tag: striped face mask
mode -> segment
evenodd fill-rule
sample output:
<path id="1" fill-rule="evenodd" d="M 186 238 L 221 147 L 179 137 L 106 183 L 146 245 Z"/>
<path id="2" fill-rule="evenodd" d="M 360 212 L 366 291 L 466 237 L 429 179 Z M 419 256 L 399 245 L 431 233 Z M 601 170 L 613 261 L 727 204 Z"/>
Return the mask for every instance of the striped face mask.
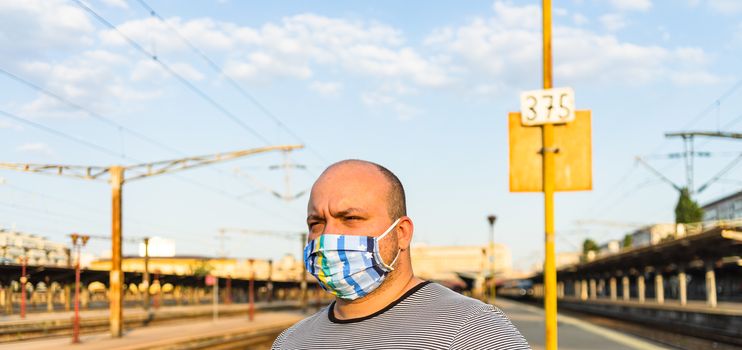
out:
<path id="1" fill-rule="evenodd" d="M 324 234 L 309 242 L 304 249 L 304 260 L 306 268 L 319 282 L 323 289 L 342 299 L 353 300 L 360 298 L 370 293 L 381 285 L 388 273 L 394 270 L 393 267 L 401 251 L 399 249 L 393 261 L 388 266 L 382 259 L 379 248 L 379 242 L 400 222 L 401 218 L 395 221 L 384 233 L 377 237 L 334 234 Z"/>

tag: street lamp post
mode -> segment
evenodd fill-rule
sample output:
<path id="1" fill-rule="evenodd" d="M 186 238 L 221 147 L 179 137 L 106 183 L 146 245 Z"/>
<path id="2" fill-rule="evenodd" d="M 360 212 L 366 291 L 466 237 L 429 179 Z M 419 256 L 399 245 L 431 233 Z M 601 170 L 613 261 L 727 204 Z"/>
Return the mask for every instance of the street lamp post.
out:
<path id="1" fill-rule="evenodd" d="M 86 235 L 80 235 L 75 233 L 70 235 L 72 240 L 73 248 L 76 252 L 75 277 L 75 291 L 74 308 L 73 331 L 73 336 L 72 343 L 79 343 L 79 330 L 80 326 L 79 309 L 80 281 L 80 255 L 81 247 L 85 246 L 90 237 Z M 80 243 L 77 242 L 79 238 Z"/>
<path id="2" fill-rule="evenodd" d="M 111 195 L 112 203 L 111 266 L 109 281 L 110 288 L 109 305 L 110 316 L 109 321 L 111 335 L 116 338 L 121 337 L 123 329 L 123 291 L 124 274 L 122 268 L 122 204 L 123 186 L 131 181 L 217 163 L 271 151 L 289 151 L 304 147 L 300 145 L 283 145 L 281 146 L 269 146 L 232 152 L 169 160 L 125 166 L 79 166 L 44 164 L 5 163 L 0 161 L 0 169 L 12 170 L 37 173 L 43 173 L 80 178 L 88 180 L 100 179 L 106 174 L 110 175 Z"/>
<path id="3" fill-rule="evenodd" d="M 149 263 L 149 237 L 143 238 L 144 248 L 144 267 L 142 284 L 144 288 L 143 303 L 143 308 L 148 315 L 150 314 L 150 286 Z"/>
<path id="4" fill-rule="evenodd" d="M 494 225 L 497 219 L 496 215 L 488 215 L 487 217 L 490 227 L 490 269 L 492 281 L 491 280 L 490 293 L 491 303 L 495 303 L 496 292 L 495 265 L 495 261 L 496 257 L 495 254 L 494 231 Z"/>
<path id="5" fill-rule="evenodd" d="M 20 281 L 21 285 L 20 316 L 21 319 L 25 319 L 26 313 L 26 304 L 27 292 L 26 288 L 27 280 L 26 270 L 28 259 L 28 253 L 26 248 L 24 248 L 24 255 L 21 259 L 22 269 Z"/>
<path id="6" fill-rule="evenodd" d="M 248 317 L 249 321 L 254 321 L 254 281 L 255 277 L 254 266 L 254 259 L 249 259 L 250 272 L 250 276 L 248 290 L 249 288 L 248 295 L 248 304 L 249 302 L 248 311 Z"/>

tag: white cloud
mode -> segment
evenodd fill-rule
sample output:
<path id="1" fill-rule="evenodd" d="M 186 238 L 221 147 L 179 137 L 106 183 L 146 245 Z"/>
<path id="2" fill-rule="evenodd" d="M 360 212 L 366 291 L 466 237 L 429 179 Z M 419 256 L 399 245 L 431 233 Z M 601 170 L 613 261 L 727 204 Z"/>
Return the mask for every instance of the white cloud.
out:
<path id="1" fill-rule="evenodd" d="M 742 12 L 742 1 L 738 0 L 707 0 L 708 6 L 713 10 L 721 14 L 732 15 L 738 14 L 738 13 Z"/>
<path id="2" fill-rule="evenodd" d="M 28 0 L 24 1 L 0 1 L 0 56 L 0 61 L 14 58 L 25 59 L 52 54 L 59 50 L 73 50 L 90 45 L 92 41 L 90 37 L 94 31 L 94 27 L 84 12 L 77 7 L 60 0 Z"/>
<path id="3" fill-rule="evenodd" d="M 706 69 L 712 59 L 701 48 L 666 48 L 654 45 L 642 45 L 622 41 L 610 34 L 600 34 L 586 29 L 557 25 L 554 29 L 554 65 L 555 79 L 564 83 L 572 84 L 578 81 L 588 81 L 594 83 L 620 83 L 632 85 L 667 81 L 678 84 L 692 80 L 703 83 L 714 83 L 713 74 Z M 487 94 L 513 87 L 521 88 L 529 81 L 539 82 L 541 50 L 541 38 L 540 27 L 522 23 L 513 23 L 501 16 L 532 11 L 532 6 L 525 6 L 518 9 L 510 9 L 513 5 L 496 2 L 494 15 L 490 18 L 476 18 L 461 26 L 436 29 L 426 40 L 427 45 L 445 51 L 451 58 L 450 71 L 457 74 L 451 77 L 467 83 L 462 89 L 473 89 L 474 93 Z M 680 74 L 684 78 L 673 79 L 674 74 Z M 492 86 L 492 80 L 498 83 Z"/>
<path id="4" fill-rule="evenodd" d="M 257 29 L 209 19 L 183 20 L 179 18 L 168 18 L 166 23 L 150 18 L 125 22 L 118 26 L 121 31 L 150 50 L 163 55 L 183 52 L 189 49 L 170 27 L 175 29 L 202 50 L 228 56 L 223 64 L 225 74 L 239 79 L 257 81 L 266 81 L 274 77 L 311 79 L 319 69 L 341 69 L 348 72 L 373 78 L 402 78 L 423 86 L 442 86 L 449 83 L 445 68 L 438 62 L 436 57 L 429 57 L 408 46 L 404 46 L 404 38 L 398 30 L 387 25 L 327 17 L 311 14 L 302 14 L 284 18 L 279 23 L 268 23 Z M 125 41 L 116 31 L 105 31 L 99 36 L 106 45 L 119 46 L 127 45 Z"/>
<path id="5" fill-rule="evenodd" d="M 376 22 L 327 17 L 311 14 L 300 14 L 256 27 L 249 27 L 207 18 L 187 20 L 175 17 L 165 19 L 165 23 L 151 16 L 117 23 L 117 29 L 149 51 L 190 81 L 203 81 L 207 76 L 191 63 L 195 57 L 181 35 L 223 67 L 223 73 L 240 80 L 268 82 L 276 78 L 306 80 L 315 79 L 310 88 L 325 94 L 337 93 L 343 86 L 323 83 L 319 75 L 328 71 L 347 76 L 354 76 L 369 80 L 371 86 L 399 81 L 408 86 L 443 87 L 451 83 L 446 57 L 428 54 L 406 44 L 403 34 L 394 27 Z M 77 53 L 70 57 L 52 60 L 17 58 L 24 70 L 54 92 L 97 111 L 109 110 L 112 104 L 120 104 L 132 99 L 147 99 L 158 95 L 161 84 L 151 87 L 153 81 L 162 83 L 171 78 L 152 60 L 142 58 L 117 30 L 103 29 L 96 33 L 86 14 L 71 6 L 70 10 L 79 15 L 73 38 L 87 37 L 86 45 L 82 53 Z M 24 112 L 39 115 L 69 114 L 73 112 L 53 99 L 42 96 L 24 105 Z M 108 1 L 109 6 L 125 6 L 121 1 Z M 75 42 L 79 52 L 81 43 Z M 35 50 L 44 52 L 44 46 Z M 39 6 L 44 2 L 31 2 Z"/>
<path id="6" fill-rule="evenodd" d="M 694 47 L 679 47 L 674 50 L 674 57 L 684 64 L 689 65 L 704 65 L 709 63 L 711 59 L 708 54 L 704 53 L 706 52 L 700 48 Z"/>
<path id="7" fill-rule="evenodd" d="M 267 80 L 274 76 L 302 79 L 308 79 L 312 77 L 313 72 L 306 62 L 299 61 L 294 58 L 278 55 L 272 55 L 261 51 L 249 53 L 246 57 L 234 59 L 227 62 L 224 68 L 224 73 L 237 79 L 258 81 L 263 80 Z"/>
<path id="8" fill-rule="evenodd" d="M 493 5 L 493 9 L 495 13 L 495 17 L 500 25 L 504 27 L 519 28 L 540 28 L 542 17 L 541 8 L 536 5 L 528 5 L 520 7 L 499 1 L 496 1 Z"/>
<path id="9" fill-rule="evenodd" d="M 605 29 L 611 32 L 617 31 L 623 28 L 627 25 L 625 18 L 622 14 L 614 13 L 606 14 L 599 17 L 601 23 Z"/>
<path id="10" fill-rule="evenodd" d="M 671 37 L 671 35 L 667 29 L 663 26 L 659 26 L 658 29 L 659 33 L 660 32 L 662 40 L 665 41 L 669 41 L 669 40 Z"/>
<path id="11" fill-rule="evenodd" d="M 611 5 L 618 10 L 625 11 L 648 11 L 652 6 L 651 0 L 611 0 Z"/>
<path id="12" fill-rule="evenodd" d="M 422 110 L 402 101 L 400 97 L 404 95 L 414 94 L 415 90 L 409 88 L 399 83 L 393 83 L 389 84 L 385 84 L 373 91 L 365 92 L 361 94 L 361 102 L 368 107 L 377 108 L 393 112 L 400 120 L 409 120 L 422 113 Z"/>
<path id="13" fill-rule="evenodd" d="M 128 102 L 150 98 L 157 95 L 155 90 L 149 86 L 143 88 L 130 80 L 122 73 L 132 68 L 132 64 L 125 57 L 109 51 L 99 49 L 85 51 L 60 62 L 51 63 L 40 61 L 31 61 L 20 64 L 20 75 L 41 85 L 52 92 L 59 95 L 68 100 L 98 112 L 109 110 L 114 106 Z M 46 116 L 59 117 L 81 117 L 85 114 L 51 97 L 39 93 L 38 97 L 22 106 L 21 111 L 26 115 L 40 117 Z"/>
<path id="14" fill-rule="evenodd" d="M 714 75 L 707 72 L 701 71 L 694 72 L 678 72 L 672 75 L 671 78 L 674 83 L 684 86 L 716 84 L 723 80 L 719 77 Z"/>
<path id="15" fill-rule="evenodd" d="M 6 120 L 0 120 L 0 129 L 18 130 L 17 131 L 23 130 L 23 128 L 22 126 L 11 122 Z"/>
<path id="16" fill-rule="evenodd" d="M 116 26 L 118 30 L 104 30 L 99 33 L 99 37 L 103 44 L 113 46 L 127 46 L 128 44 L 119 31 L 136 42 L 141 44 L 149 51 L 156 54 L 166 54 L 181 51 L 188 50 L 188 45 L 177 35 L 179 34 L 186 38 L 196 46 L 204 50 L 228 50 L 233 49 L 238 41 L 248 36 L 245 32 L 238 31 L 236 25 L 214 21 L 209 18 L 196 19 L 185 22 L 178 17 L 167 18 L 165 23 L 156 18 L 148 17 L 147 18 L 127 21 Z M 173 31 L 173 27 L 177 32 Z"/>
<path id="17" fill-rule="evenodd" d="M 349 79 L 364 79 L 365 92 L 358 92 L 364 105 L 391 110 L 399 115 L 412 116 L 423 113 L 409 104 L 409 96 L 424 88 L 452 88 L 476 94 L 491 96 L 538 79 L 538 71 L 541 53 L 541 11 L 538 5 L 517 6 L 509 2 L 495 1 L 490 17 L 473 19 L 462 25 L 435 29 L 421 44 L 409 43 L 399 29 L 381 23 L 304 14 L 287 17 L 256 27 L 249 27 L 207 18 L 187 20 L 176 17 L 166 19 L 167 24 L 150 17 L 122 22 L 117 28 L 149 50 L 190 81 L 204 81 L 207 77 L 194 63 L 196 58 L 171 26 L 222 66 L 226 75 L 239 80 L 269 82 L 276 79 L 302 80 L 312 91 L 325 95 L 337 94 L 351 84 L 327 80 L 326 76 L 343 76 Z M 97 34 L 83 13 L 74 31 L 76 38 L 67 44 L 78 46 L 77 54 L 71 57 L 58 56 L 55 61 L 23 57 L 22 70 L 51 90 L 96 111 L 104 111 L 128 101 L 156 98 L 171 78 L 156 62 L 141 57 L 115 31 L 101 30 Z M 706 69 L 713 59 L 699 48 L 667 48 L 622 41 L 612 34 L 599 33 L 580 27 L 590 21 L 582 14 L 559 10 L 557 15 L 567 16 L 564 21 L 575 25 L 558 25 L 554 28 L 555 74 L 558 79 L 635 84 L 668 81 L 678 84 L 689 82 L 713 83 L 716 77 Z M 26 113 L 49 115 L 71 113 L 57 101 L 41 96 L 23 107 Z M 600 22 L 611 32 L 626 25 L 625 14 L 618 12 L 600 17 Z M 649 8 L 652 2 L 633 2 L 622 10 Z M 100 46 L 92 47 L 79 38 L 98 38 Z M 29 1 L 39 7 L 40 1 Z"/>
<path id="18" fill-rule="evenodd" d="M 736 27 L 736 29 L 733 38 L 733 44 L 738 45 L 742 44 L 742 22 L 739 22 Z"/>
<path id="19" fill-rule="evenodd" d="M 585 24 L 589 23 L 589 19 L 585 16 L 579 13 L 577 13 L 572 16 L 572 17 L 574 24 L 578 26 L 581 26 Z"/>
<path id="20" fill-rule="evenodd" d="M 389 95 L 378 92 L 366 92 L 361 95 L 361 100 L 365 105 L 370 106 L 376 106 L 389 105 L 394 103 L 398 100 L 393 96 Z"/>
<path id="21" fill-rule="evenodd" d="M 495 97 L 500 95 L 506 90 L 502 84 L 492 83 L 482 83 L 473 87 L 472 92 L 476 95 L 484 96 L 489 97 Z"/>
<path id="22" fill-rule="evenodd" d="M 50 156 L 54 154 L 53 150 L 46 144 L 39 142 L 34 143 L 26 143 L 21 145 L 16 148 L 17 151 L 22 152 L 28 153 L 32 153 L 45 156 Z"/>
<path id="23" fill-rule="evenodd" d="M 160 64 L 152 60 L 146 59 L 138 61 L 131 71 L 130 78 L 135 82 L 158 80 L 164 80 L 171 77 L 170 73 L 165 70 Z M 204 79 L 205 77 L 202 73 L 189 64 L 181 62 L 177 62 L 168 64 L 173 71 L 187 80 L 192 81 L 199 81 Z"/>
<path id="24" fill-rule="evenodd" d="M 104 3 L 109 6 L 114 7 L 125 9 L 128 8 L 128 5 L 126 1 L 124 0 L 103 0 Z"/>
<path id="25" fill-rule="evenodd" d="M 310 89 L 324 96 L 334 96 L 338 94 L 342 88 L 343 84 L 339 82 L 331 82 L 313 81 L 309 86 Z"/>

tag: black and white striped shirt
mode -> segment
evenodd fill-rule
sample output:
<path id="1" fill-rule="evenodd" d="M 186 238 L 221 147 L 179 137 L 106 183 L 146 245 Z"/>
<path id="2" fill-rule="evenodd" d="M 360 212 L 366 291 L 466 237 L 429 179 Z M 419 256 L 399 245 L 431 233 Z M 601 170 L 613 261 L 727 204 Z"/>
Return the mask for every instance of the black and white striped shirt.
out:
<path id="1" fill-rule="evenodd" d="M 465 349 L 469 350 L 488 349 L 531 349 L 526 341 L 501 310 L 477 300 L 464 296 L 436 283 L 422 282 L 410 290 L 397 300 L 378 312 L 362 318 L 342 320 L 334 318 L 333 303 L 311 316 L 303 320 L 281 333 L 275 341 L 272 350 L 295 349 Z"/>

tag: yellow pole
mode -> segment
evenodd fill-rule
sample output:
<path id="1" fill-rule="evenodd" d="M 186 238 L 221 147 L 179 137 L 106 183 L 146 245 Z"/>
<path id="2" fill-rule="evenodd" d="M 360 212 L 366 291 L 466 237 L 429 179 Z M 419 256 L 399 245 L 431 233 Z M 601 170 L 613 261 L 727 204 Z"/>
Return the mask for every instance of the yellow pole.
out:
<path id="1" fill-rule="evenodd" d="M 109 318 L 111 337 L 122 337 L 122 326 L 123 312 L 122 308 L 123 300 L 122 286 L 123 280 L 122 263 L 121 259 L 122 249 L 122 188 L 124 181 L 124 168 L 119 166 L 114 166 L 109 168 L 112 193 L 112 248 L 110 278 L 110 314 Z"/>
<path id="2" fill-rule="evenodd" d="M 145 237 L 143 240 L 144 244 L 144 264 L 143 279 L 142 283 L 144 286 L 145 292 L 143 296 L 143 309 L 149 313 L 150 307 L 150 296 L 149 292 L 150 288 L 149 262 L 149 238 Z"/>
<path id="3" fill-rule="evenodd" d="M 494 215 L 490 215 L 487 217 L 490 227 L 490 269 L 491 275 L 490 298 L 489 303 L 495 304 L 496 294 L 495 264 L 496 259 L 494 237 L 494 225 L 497 217 Z"/>
<path id="4" fill-rule="evenodd" d="M 302 232 L 301 237 L 301 253 L 300 257 L 302 260 L 301 285 L 300 283 L 301 292 L 300 299 L 302 312 L 305 313 L 307 312 L 308 297 L 307 293 L 306 266 L 303 260 L 303 251 L 304 247 L 307 243 L 307 234 Z"/>
<path id="5" fill-rule="evenodd" d="M 544 124 L 542 128 L 543 160 L 543 183 L 545 218 L 545 249 L 544 272 L 544 299 L 545 321 L 545 350 L 557 350 L 557 314 L 555 258 L 554 247 L 554 187 L 555 173 L 554 154 L 555 148 L 552 124 Z M 542 0 L 543 12 L 543 77 L 544 89 L 552 89 L 552 57 L 551 34 L 551 0 Z"/>

